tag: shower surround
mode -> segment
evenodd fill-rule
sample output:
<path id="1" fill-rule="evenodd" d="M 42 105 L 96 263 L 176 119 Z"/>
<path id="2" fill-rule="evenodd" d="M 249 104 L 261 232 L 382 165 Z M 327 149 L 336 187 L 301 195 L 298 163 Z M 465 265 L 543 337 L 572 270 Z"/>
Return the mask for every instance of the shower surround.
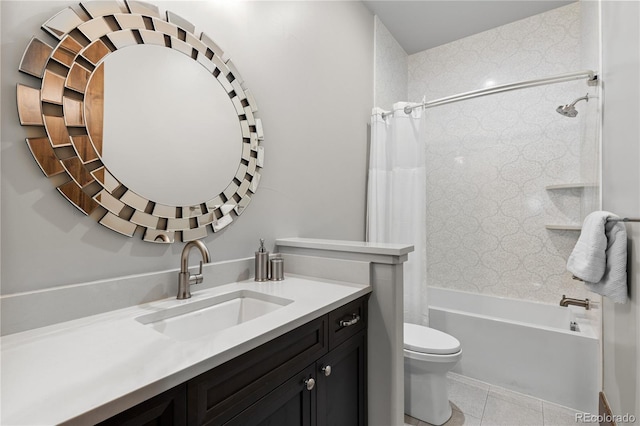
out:
<path id="1" fill-rule="evenodd" d="M 592 191 L 577 189 L 544 189 L 549 185 L 595 181 L 596 167 L 584 167 L 598 161 L 584 161 L 582 153 L 593 152 L 596 134 L 584 131 L 587 121 L 595 116 L 597 91 L 582 80 L 515 91 L 432 108 L 427 111 L 427 251 L 428 285 L 438 287 L 557 304 L 562 294 L 581 298 L 589 296 L 583 285 L 571 279 L 565 268 L 566 260 L 578 237 L 577 231 L 546 230 L 545 224 L 565 223 L 578 224 L 595 199 L 585 203 L 583 197 L 593 197 Z M 538 78 L 581 70 L 581 23 L 579 2 L 412 55 L 408 57 L 408 100 L 431 100 L 493 85 Z M 557 106 L 569 103 L 587 93 L 594 101 L 578 104 L 578 118 L 566 118 L 555 112 Z"/>

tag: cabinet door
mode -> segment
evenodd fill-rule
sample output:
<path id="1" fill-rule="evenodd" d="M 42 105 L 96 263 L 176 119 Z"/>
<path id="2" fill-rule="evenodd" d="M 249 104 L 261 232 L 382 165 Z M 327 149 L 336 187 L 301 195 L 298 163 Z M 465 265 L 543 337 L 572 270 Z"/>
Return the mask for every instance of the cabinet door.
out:
<path id="1" fill-rule="evenodd" d="M 315 365 L 311 365 L 288 380 L 283 384 L 225 424 L 225 426 L 315 426 L 316 407 Z"/>
<path id="2" fill-rule="evenodd" d="M 125 425 L 130 426 L 146 425 L 169 426 L 178 426 L 187 425 L 186 398 L 186 384 L 182 384 L 146 401 L 100 423 L 99 426 L 121 426 Z"/>
<path id="3" fill-rule="evenodd" d="M 290 378 L 294 373 L 307 367 L 328 352 L 327 323 L 327 316 L 325 315 L 256 348 L 193 379 L 188 382 L 188 415 L 189 425 L 204 425 L 211 426 L 223 424 L 264 397 Z"/>
<path id="4" fill-rule="evenodd" d="M 317 387 L 317 412 L 318 426 L 363 426 L 367 424 L 366 415 L 367 411 L 366 400 L 366 329 L 346 341 L 327 354 L 316 363 Z"/>

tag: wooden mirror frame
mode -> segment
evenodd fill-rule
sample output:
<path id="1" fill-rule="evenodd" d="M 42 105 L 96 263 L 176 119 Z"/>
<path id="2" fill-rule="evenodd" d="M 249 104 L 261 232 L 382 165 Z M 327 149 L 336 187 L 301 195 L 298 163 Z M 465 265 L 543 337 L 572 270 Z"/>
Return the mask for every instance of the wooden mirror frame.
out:
<path id="1" fill-rule="evenodd" d="M 17 84 L 18 111 L 21 125 L 42 128 L 44 136 L 26 138 L 30 151 L 45 175 L 50 178 L 61 194 L 84 214 L 96 217 L 99 223 L 121 234 L 131 237 L 141 231 L 144 242 L 171 243 L 177 240 L 190 241 L 207 237 L 209 228 L 214 232 L 222 230 L 245 210 L 258 186 L 264 157 L 262 123 L 256 116 L 256 104 L 234 65 L 219 47 L 204 32 L 196 37 L 195 26 L 168 10 L 163 18 L 157 7 L 143 2 L 126 0 L 124 5 L 114 1 L 82 2 L 78 10 L 70 7 L 61 11 L 43 24 L 42 29 L 60 41 L 54 48 L 34 36 L 25 51 L 18 70 L 41 80 L 40 88 Z M 212 199 L 190 206 L 163 205 L 143 197 L 124 185 L 101 162 L 101 142 L 91 137 L 87 129 L 87 97 L 101 95 L 88 93 L 88 84 L 93 74 L 108 55 L 117 50 L 139 44 L 152 44 L 177 50 L 200 64 L 222 85 L 237 113 L 242 135 L 242 155 L 237 171 L 224 191 Z"/>

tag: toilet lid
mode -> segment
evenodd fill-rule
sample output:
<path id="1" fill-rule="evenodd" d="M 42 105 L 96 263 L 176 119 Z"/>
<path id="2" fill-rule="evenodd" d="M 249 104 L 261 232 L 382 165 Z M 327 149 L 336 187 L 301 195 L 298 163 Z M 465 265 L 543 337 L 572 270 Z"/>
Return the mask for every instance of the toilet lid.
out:
<path id="1" fill-rule="evenodd" d="M 451 354 L 459 352 L 461 348 L 460 342 L 456 338 L 438 330 L 419 325 L 404 323 L 404 348 L 416 352 L 431 354 Z"/>

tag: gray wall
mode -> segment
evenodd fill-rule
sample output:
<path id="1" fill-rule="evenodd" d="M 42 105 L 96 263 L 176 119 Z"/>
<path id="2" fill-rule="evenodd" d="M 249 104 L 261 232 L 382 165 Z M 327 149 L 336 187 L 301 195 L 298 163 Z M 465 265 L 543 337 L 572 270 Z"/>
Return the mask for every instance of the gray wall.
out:
<path id="1" fill-rule="evenodd" d="M 233 60 L 256 99 L 265 130 L 265 167 L 259 190 L 248 209 L 228 229 L 204 239 L 215 261 L 245 257 L 253 254 L 261 236 L 272 249 L 274 238 L 296 236 L 359 240 L 364 238 L 367 126 L 373 101 L 373 15 L 359 2 L 213 2 L 177 1 L 156 3 L 190 21 L 213 38 Z M 182 244 L 156 245 L 120 236 L 83 215 L 57 193 L 33 160 L 24 141 L 29 131 L 19 125 L 15 103 L 16 82 L 35 85 L 40 81 L 17 71 L 22 54 L 32 35 L 48 39 L 39 26 L 64 7 L 78 3 L 69 1 L 3 1 L 1 6 L 1 66 L 2 118 L 1 193 L 2 295 L 137 273 L 178 268 Z"/>
<path id="2" fill-rule="evenodd" d="M 640 2 L 602 1 L 603 85 L 604 97 L 603 120 L 603 209 L 627 216 L 640 216 L 640 34 Z M 604 390 L 614 414 L 623 415 L 629 413 L 640 417 L 640 354 L 637 349 L 640 335 L 640 223 L 626 226 L 629 233 L 629 257 L 628 270 L 630 285 L 630 302 L 623 305 L 616 305 L 604 298 L 603 304 Z"/>

